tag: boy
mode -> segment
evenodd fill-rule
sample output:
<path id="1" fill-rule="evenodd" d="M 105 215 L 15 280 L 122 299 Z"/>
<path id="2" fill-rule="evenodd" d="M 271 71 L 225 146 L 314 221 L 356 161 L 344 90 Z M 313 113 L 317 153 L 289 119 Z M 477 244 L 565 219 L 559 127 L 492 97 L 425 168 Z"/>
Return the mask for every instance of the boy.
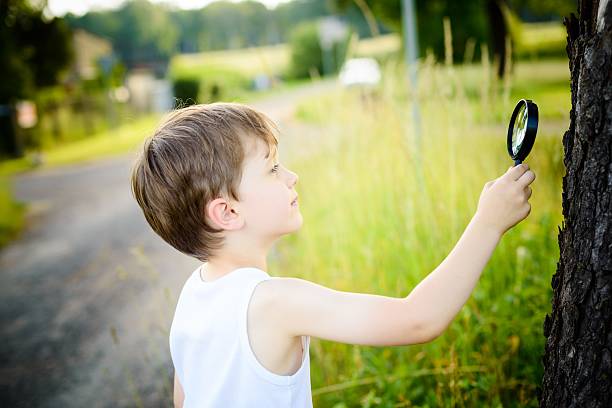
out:
<path id="1" fill-rule="evenodd" d="M 170 350 L 175 369 L 174 404 L 178 407 L 313 407 L 310 389 L 309 336 L 346 343 L 376 346 L 408 345 L 429 342 L 442 334 L 467 300 L 488 260 L 503 234 L 529 214 L 530 185 L 536 177 L 526 164 L 511 167 L 500 177 L 486 183 L 480 197 L 476 213 L 450 255 L 404 298 L 337 291 L 302 279 L 268 276 L 266 257 L 273 243 L 282 236 L 298 230 L 303 221 L 297 202 L 296 184 L 299 177 L 279 162 L 277 128 L 267 116 L 247 106 L 235 103 L 214 103 L 175 110 L 144 144 L 144 149 L 132 169 L 132 191 L 152 229 L 175 248 L 204 262 L 188 278 L 179 296 L 169 336 Z"/>

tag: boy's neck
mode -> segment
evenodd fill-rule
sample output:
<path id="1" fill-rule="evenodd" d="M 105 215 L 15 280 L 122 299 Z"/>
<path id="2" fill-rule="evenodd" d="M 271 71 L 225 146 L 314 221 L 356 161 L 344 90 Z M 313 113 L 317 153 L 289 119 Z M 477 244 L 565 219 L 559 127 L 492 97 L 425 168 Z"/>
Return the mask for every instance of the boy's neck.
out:
<path id="1" fill-rule="evenodd" d="M 256 258 L 245 258 L 243 257 L 235 259 L 226 259 L 217 257 L 208 259 L 210 260 L 205 263 L 201 273 L 205 281 L 210 281 L 215 280 L 222 277 L 236 269 L 246 267 L 255 267 L 264 271 L 267 271 L 267 265 L 266 256 Z"/>
<path id="2" fill-rule="evenodd" d="M 245 234 L 238 236 L 238 234 L 234 234 L 226 236 L 225 245 L 221 250 L 209 258 L 202 268 L 201 273 L 205 280 L 210 281 L 222 277 L 236 269 L 246 267 L 254 267 L 267 272 L 267 255 L 274 243 L 274 240 L 265 240 L 260 237 L 256 239 L 252 238 Z"/>

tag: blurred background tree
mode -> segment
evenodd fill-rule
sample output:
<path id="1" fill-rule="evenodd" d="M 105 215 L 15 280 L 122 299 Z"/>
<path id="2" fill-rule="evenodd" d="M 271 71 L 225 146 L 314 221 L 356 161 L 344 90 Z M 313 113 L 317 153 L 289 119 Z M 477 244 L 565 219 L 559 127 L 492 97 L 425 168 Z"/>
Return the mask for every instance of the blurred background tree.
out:
<path id="1" fill-rule="evenodd" d="M 0 66 L 0 99 L 0 156 L 17 157 L 23 155 L 23 148 L 15 122 L 15 104 L 18 99 L 32 98 L 36 90 L 57 84 L 62 73 L 71 61 L 73 54 L 70 32 L 64 21 L 58 18 L 47 18 L 43 15 L 42 8 L 37 8 L 24 0 L 3 0 L 0 4 L 0 58 L 3 62 Z"/>
<path id="2" fill-rule="evenodd" d="M 340 39 L 331 43 L 329 50 L 325 50 L 322 46 L 322 42 L 320 34 L 320 27 L 321 21 L 316 21 L 300 23 L 293 32 L 290 40 L 291 56 L 289 71 L 288 76 L 292 78 L 306 78 L 333 74 L 338 72 L 345 60 L 348 45 L 353 31 L 349 30 Z M 325 68 L 324 59 L 327 58 L 329 66 Z"/>
<path id="3" fill-rule="evenodd" d="M 508 12 L 517 14 L 526 21 L 558 20 L 576 8 L 576 0 L 474 0 L 467 2 L 460 2 L 452 0 L 414 0 L 417 14 L 417 27 L 420 56 L 424 57 L 430 50 L 438 60 L 444 59 L 444 43 L 443 18 L 447 16 L 451 20 L 453 61 L 459 62 L 464 61 L 467 54 L 476 59 L 480 58 L 480 48 L 474 45 L 485 44 L 491 49 L 498 62 L 498 76 L 503 76 L 506 65 L 506 38 L 510 33 Z M 402 33 L 402 0 L 359 0 L 366 3 L 375 16 L 398 33 Z M 336 9 L 343 10 L 354 4 L 356 0 L 333 0 Z"/>
<path id="4" fill-rule="evenodd" d="M 144 0 L 132 0 L 123 4 L 119 9 L 108 11 L 94 11 L 79 17 L 69 14 L 64 18 L 72 28 L 81 28 L 100 36 L 110 39 L 113 44 L 113 48 L 125 65 L 130 68 L 142 62 L 158 61 L 162 64 L 162 68 L 167 65 L 169 58 L 176 52 L 179 39 L 179 32 L 176 24 L 173 24 L 169 11 L 165 5 L 156 5 Z M 161 76 L 165 72 L 159 72 Z"/>

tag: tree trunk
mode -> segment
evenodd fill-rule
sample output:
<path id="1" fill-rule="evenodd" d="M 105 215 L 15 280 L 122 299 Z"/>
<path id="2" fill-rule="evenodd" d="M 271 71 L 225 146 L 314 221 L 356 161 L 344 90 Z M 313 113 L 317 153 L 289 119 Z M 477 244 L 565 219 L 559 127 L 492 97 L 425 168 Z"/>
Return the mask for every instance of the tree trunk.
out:
<path id="1" fill-rule="evenodd" d="M 510 61 L 506 61 L 507 55 L 506 42 L 506 38 L 509 34 L 509 32 L 500 4 L 503 0 L 487 0 L 487 12 L 489 23 L 489 27 L 491 36 L 494 59 L 498 60 L 497 71 L 497 75 L 500 79 L 503 77 Z"/>
<path id="2" fill-rule="evenodd" d="M 16 123 L 16 114 L 15 105 L 11 102 L 8 101 L 4 103 L 0 102 L 0 158 L 18 158 L 23 157 L 24 151 L 18 127 Z"/>
<path id="3" fill-rule="evenodd" d="M 580 0 L 578 20 L 573 14 L 564 20 L 568 35 L 567 50 L 571 75 L 571 99 L 570 126 L 563 139 L 566 174 L 563 178 L 562 202 L 564 221 L 559 233 L 560 260 L 552 280 L 553 296 L 551 314 L 546 316 L 543 333 L 547 338 L 543 360 L 544 374 L 539 402 L 541 407 L 612 407 L 612 0 Z"/>

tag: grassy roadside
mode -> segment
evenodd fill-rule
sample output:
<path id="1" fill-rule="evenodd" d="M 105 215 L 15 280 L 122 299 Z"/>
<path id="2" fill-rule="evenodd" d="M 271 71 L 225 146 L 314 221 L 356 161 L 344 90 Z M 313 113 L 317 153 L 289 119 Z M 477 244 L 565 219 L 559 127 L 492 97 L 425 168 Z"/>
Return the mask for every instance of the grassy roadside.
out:
<path id="1" fill-rule="evenodd" d="M 288 164 L 300 177 L 299 189 L 304 226 L 279 244 L 280 260 L 271 265 L 272 274 L 298 276 L 341 290 L 403 297 L 442 262 L 451 251 L 474 212 L 484 183 L 503 174 L 512 163 L 506 151 L 505 137 L 509 117 L 517 98 L 531 98 L 540 106 L 540 124 L 537 140 L 527 161 L 538 176 L 532 186 L 531 216 L 506 233 L 492 256 L 470 298 L 445 332 L 433 342 L 405 347 L 365 347 L 313 339 L 311 345 L 313 398 L 315 405 L 340 407 L 359 406 L 456 406 L 535 407 L 542 374 L 541 355 L 544 349 L 543 320 L 550 307 L 550 283 L 558 259 L 557 228 L 561 221 L 562 157 L 562 136 L 569 123 L 570 96 L 567 63 L 563 60 L 517 63 L 514 76 L 508 84 L 496 83 L 483 66 L 449 67 L 433 64 L 422 66 L 418 92 L 410 92 L 403 70 L 391 68 L 376 94 L 343 91 L 307 101 L 298 109 L 301 118 L 325 126 L 326 132 L 317 155 Z M 420 112 L 420 148 L 415 137 L 412 104 L 418 99 Z"/>
<path id="2" fill-rule="evenodd" d="M 0 163 L 0 177 L 7 177 L 34 169 L 45 169 L 109 157 L 123 153 L 136 146 L 151 129 L 159 118 L 156 114 L 136 119 L 116 129 L 102 132 L 89 138 L 63 145 L 38 153 L 42 162 L 38 165 L 35 164 L 36 152 L 30 152 L 23 158 L 5 161 Z"/>
<path id="3" fill-rule="evenodd" d="M 0 248 L 1 248 L 17 237 L 23 228 L 26 205 L 13 199 L 8 179 L 4 177 L 0 177 Z"/>

